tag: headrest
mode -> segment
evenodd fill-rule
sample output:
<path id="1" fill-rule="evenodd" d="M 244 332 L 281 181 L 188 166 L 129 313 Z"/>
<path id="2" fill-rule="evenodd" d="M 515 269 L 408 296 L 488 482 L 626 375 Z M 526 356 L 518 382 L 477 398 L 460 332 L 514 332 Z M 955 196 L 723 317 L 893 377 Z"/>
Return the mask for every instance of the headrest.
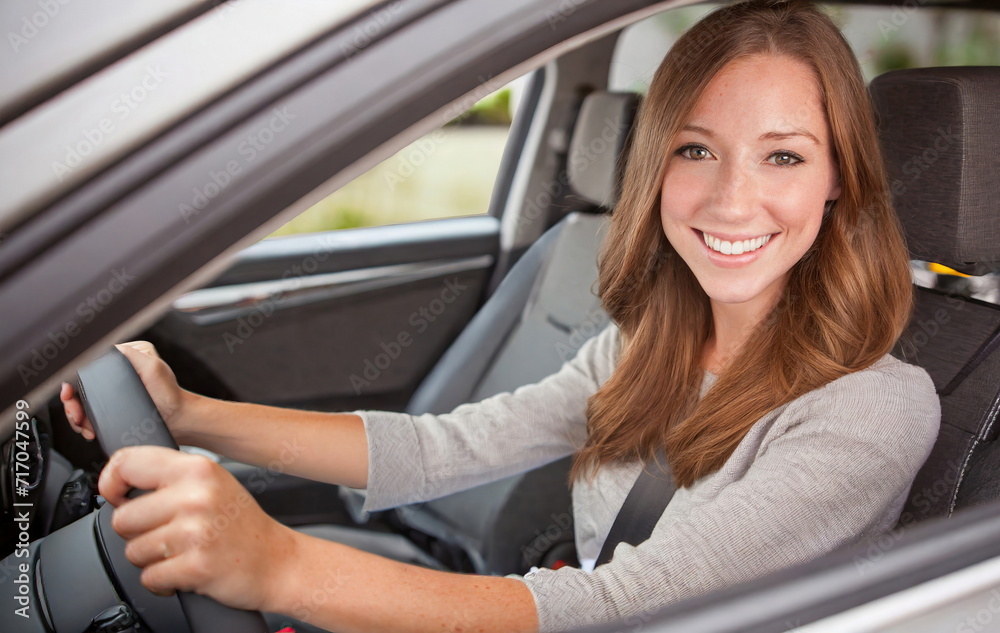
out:
<path id="1" fill-rule="evenodd" d="M 619 196 L 628 138 L 639 102 L 639 95 L 629 92 L 616 92 L 596 91 L 587 95 L 581 105 L 570 141 L 568 160 L 568 180 L 574 191 L 589 202 L 599 207 L 598 212 L 612 209 Z"/>
<path id="2" fill-rule="evenodd" d="M 886 73 L 873 80 L 870 89 L 879 121 L 879 134 L 885 154 L 895 209 L 904 227 L 911 258 L 939 263 L 973 275 L 994 271 L 1000 259 L 1000 160 L 995 144 L 1000 137 L 1000 67 L 953 67 L 898 70 Z"/>

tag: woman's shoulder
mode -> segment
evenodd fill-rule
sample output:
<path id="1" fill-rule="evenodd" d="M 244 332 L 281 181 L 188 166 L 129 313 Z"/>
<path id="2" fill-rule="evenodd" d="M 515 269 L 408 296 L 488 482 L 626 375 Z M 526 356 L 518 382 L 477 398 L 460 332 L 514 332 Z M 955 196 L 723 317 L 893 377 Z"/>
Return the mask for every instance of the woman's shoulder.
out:
<path id="1" fill-rule="evenodd" d="M 865 400 L 874 399 L 887 404 L 901 404 L 908 401 L 913 406 L 924 407 L 938 402 L 936 389 L 930 376 L 925 369 L 905 362 L 889 354 L 885 355 L 866 368 L 845 375 L 829 383 L 815 392 L 821 399 L 838 398 L 848 399 L 855 398 Z"/>
<path id="2" fill-rule="evenodd" d="M 798 411 L 807 412 L 814 425 L 821 425 L 837 431 L 888 441 L 894 441 L 909 438 L 931 446 L 937 437 L 941 416 L 939 399 L 933 382 L 927 371 L 887 354 L 866 368 L 843 376 L 801 397 L 789 405 L 790 412 Z"/>

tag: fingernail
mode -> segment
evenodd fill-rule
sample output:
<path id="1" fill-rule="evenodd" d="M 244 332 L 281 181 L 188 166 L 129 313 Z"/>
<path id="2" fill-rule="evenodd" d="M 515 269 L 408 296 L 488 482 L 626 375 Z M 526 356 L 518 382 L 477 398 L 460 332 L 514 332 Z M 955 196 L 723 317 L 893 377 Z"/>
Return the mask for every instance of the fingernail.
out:
<path id="1" fill-rule="evenodd" d="M 76 424 L 76 420 L 72 413 L 66 412 L 66 416 L 69 421 L 70 422 L 75 425 Z"/>

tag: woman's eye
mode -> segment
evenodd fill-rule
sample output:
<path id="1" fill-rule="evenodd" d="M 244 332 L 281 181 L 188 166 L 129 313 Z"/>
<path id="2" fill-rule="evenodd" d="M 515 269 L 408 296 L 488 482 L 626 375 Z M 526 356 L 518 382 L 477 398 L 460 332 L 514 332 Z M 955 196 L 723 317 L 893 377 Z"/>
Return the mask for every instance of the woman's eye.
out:
<path id="1" fill-rule="evenodd" d="M 789 152 L 776 152 L 769 157 L 769 161 L 778 166 L 791 166 L 800 163 L 803 159 L 796 154 Z"/>
<path id="2" fill-rule="evenodd" d="M 711 153 L 704 147 L 692 145 L 688 145 L 679 149 L 677 153 L 685 158 L 693 160 L 704 160 L 710 157 Z"/>

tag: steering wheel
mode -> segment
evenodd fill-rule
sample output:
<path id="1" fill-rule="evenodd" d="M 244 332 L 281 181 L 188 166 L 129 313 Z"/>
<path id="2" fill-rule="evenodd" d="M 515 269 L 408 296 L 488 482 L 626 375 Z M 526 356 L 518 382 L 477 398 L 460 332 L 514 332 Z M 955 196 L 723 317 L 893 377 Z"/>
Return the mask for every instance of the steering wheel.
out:
<path id="1" fill-rule="evenodd" d="M 137 625 L 158 633 L 172 633 L 189 630 L 193 633 L 267 633 L 267 626 L 260 612 L 234 609 L 199 594 L 178 592 L 173 596 L 158 596 L 144 587 L 139 579 L 141 571 L 125 557 L 125 541 L 111 527 L 111 504 L 106 504 L 89 515 L 31 544 L 30 557 L 36 572 L 32 602 L 43 611 L 44 618 L 35 618 L 30 626 L 24 618 L 0 618 L 5 632 L 9 623 L 17 631 L 54 631 L 58 633 L 82 631 L 130 631 Z M 80 370 L 80 397 L 102 448 L 109 456 L 123 446 L 154 445 L 177 449 L 177 445 L 129 360 L 116 349 Z M 42 628 L 40 619 L 45 619 L 48 626 Z M 11 582 L 10 592 L 18 592 Z M 132 490 L 130 497 L 142 491 Z"/>

